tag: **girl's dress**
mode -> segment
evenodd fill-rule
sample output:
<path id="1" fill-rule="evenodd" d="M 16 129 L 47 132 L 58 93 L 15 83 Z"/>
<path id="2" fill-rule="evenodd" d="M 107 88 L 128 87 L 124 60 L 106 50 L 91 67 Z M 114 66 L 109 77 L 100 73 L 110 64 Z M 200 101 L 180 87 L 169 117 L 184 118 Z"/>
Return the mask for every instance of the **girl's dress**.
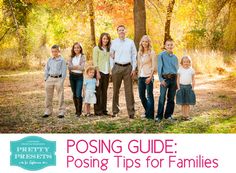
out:
<path id="1" fill-rule="evenodd" d="M 186 69 L 182 67 L 180 67 L 177 73 L 179 74 L 180 78 L 180 89 L 177 91 L 176 96 L 176 104 L 183 105 L 195 105 L 196 103 L 196 97 L 194 91 L 192 89 L 192 77 L 195 73 L 195 71 L 191 67 Z"/>
<path id="2" fill-rule="evenodd" d="M 96 87 L 96 79 L 94 78 L 90 79 L 85 79 L 84 83 L 85 87 L 85 95 L 84 102 L 90 104 L 95 104 L 96 102 L 96 94 L 95 96 L 96 90 L 95 91 Z"/>

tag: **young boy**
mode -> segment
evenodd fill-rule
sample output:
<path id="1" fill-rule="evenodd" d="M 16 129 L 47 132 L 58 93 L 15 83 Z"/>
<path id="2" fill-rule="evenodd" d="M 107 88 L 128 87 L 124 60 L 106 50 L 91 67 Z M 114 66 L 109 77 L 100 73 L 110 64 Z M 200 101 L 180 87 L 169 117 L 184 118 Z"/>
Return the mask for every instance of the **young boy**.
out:
<path id="1" fill-rule="evenodd" d="M 64 59 L 60 54 L 60 47 L 57 45 L 53 45 L 51 48 L 52 57 L 50 57 L 45 67 L 45 84 L 46 96 L 45 103 L 46 109 L 43 118 L 47 118 L 48 117 L 52 114 L 53 110 L 53 106 L 52 105 L 54 89 L 55 87 L 58 96 L 59 104 L 59 113 L 58 118 L 64 118 L 65 111 L 64 98 L 64 82 L 66 75 L 66 69 L 67 69 L 65 60 Z"/>
<path id="2" fill-rule="evenodd" d="M 163 118 L 163 113 L 165 119 L 167 119 L 171 121 L 172 121 L 176 120 L 172 117 L 174 110 L 175 103 L 174 100 L 175 96 L 177 87 L 177 79 L 176 81 L 177 75 L 178 65 L 178 61 L 177 57 L 173 54 L 174 43 L 172 39 L 167 39 L 165 42 L 165 51 L 161 52 L 158 56 L 158 73 L 160 84 L 160 93 L 158 105 L 158 109 L 155 121 L 160 123 Z M 167 104 L 166 109 L 164 114 L 164 107 L 166 98 L 166 92 L 167 94 Z"/>

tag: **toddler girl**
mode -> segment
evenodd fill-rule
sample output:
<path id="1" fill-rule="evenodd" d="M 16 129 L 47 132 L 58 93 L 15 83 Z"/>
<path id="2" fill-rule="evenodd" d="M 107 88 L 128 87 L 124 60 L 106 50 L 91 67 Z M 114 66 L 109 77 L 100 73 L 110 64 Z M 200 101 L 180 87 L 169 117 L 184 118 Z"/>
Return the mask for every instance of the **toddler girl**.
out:
<path id="1" fill-rule="evenodd" d="M 86 69 L 86 76 L 87 76 L 84 82 L 84 92 L 82 92 L 86 95 L 84 96 L 85 110 L 85 115 L 88 116 L 93 115 L 90 112 L 90 104 L 96 104 L 96 96 L 95 94 L 96 90 L 96 86 L 100 85 L 98 84 L 100 83 L 96 80 L 95 75 L 95 71 L 96 71 L 95 67 L 91 66 Z"/>
<path id="2" fill-rule="evenodd" d="M 195 72 L 193 68 L 191 66 L 192 62 L 190 57 L 188 56 L 183 56 L 180 63 L 181 65 L 182 66 L 178 69 L 177 76 L 177 85 L 178 89 L 176 95 L 176 104 L 182 105 L 182 110 L 183 120 L 185 120 L 187 121 L 192 119 L 189 116 L 190 109 L 190 105 L 195 105 L 196 103 L 196 99 L 194 91 L 195 81 Z"/>

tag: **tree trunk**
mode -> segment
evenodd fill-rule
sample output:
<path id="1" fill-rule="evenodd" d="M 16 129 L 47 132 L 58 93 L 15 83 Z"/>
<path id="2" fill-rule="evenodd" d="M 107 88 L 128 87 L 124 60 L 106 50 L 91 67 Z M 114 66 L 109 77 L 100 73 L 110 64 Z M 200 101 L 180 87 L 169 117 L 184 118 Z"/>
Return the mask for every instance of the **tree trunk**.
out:
<path id="1" fill-rule="evenodd" d="M 27 46 L 25 35 L 26 35 L 25 31 L 26 25 L 27 23 L 25 19 L 24 24 L 24 26 L 20 27 L 17 21 L 16 16 L 15 14 L 13 5 L 12 0 L 9 0 L 10 8 L 12 15 L 14 23 L 16 27 L 16 29 L 19 45 L 19 49 L 20 55 L 22 58 L 22 63 L 23 65 L 27 65 L 28 61 L 27 63 L 27 53 L 26 46 Z M 26 16 L 26 10 L 24 15 Z"/>
<path id="2" fill-rule="evenodd" d="M 95 31 L 95 16 L 93 4 L 93 0 L 89 0 L 88 2 L 89 10 L 90 24 L 91 40 L 91 45 L 92 47 L 96 46 L 96 42 Z"/>
<path id="3" fill-rule="evenodd" d="M 170 38 L 171 38 L 170 31 L 170 29 L 172 14 L 175 2 L 175 0 L 170 0 L 168 5 L 167 8 L 167 12 L 165 25 L 165 29 L 164 42 L 164 44 L 166 40 Z"/>
<path id="4" fill-rule="evenodd" d="M 236 28 L 235 30 L 236 22 L 236 1 L 232 0 L 229 4 L 229 20 L 227 26 L 226 26 L 223 38 L 224 48 L 224 52 L 234 54 L 232 53 L 236 52 Z"/>
<path id="5" fill-rule="evenodd" d="M 139 48 L 139 44 L 140 40 L 144 34 L 145 36 L 146 34 L 146 17 L 145 4 L 145 0 L 134 0 L 134 33 L 135 31 L 134 36 L 135 34 L 134 38 L 134 41 L 137 48 L 137 49 Z"/>

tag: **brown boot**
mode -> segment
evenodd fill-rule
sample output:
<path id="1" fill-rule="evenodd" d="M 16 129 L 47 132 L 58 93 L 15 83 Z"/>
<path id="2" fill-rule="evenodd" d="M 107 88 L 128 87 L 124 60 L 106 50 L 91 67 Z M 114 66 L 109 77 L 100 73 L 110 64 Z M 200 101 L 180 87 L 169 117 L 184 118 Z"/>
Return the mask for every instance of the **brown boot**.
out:
<path id="1" fill-rule="evenodd" d="M 78 116 L 78 105 L 77 107 L 78 103 L 77 98 L 75 97 L 73 97 L 74 104 L 76 112 L 75 115 Z"/>
<path id="2" fill-rule="evenodd" d="M 78 117 L 82 114 L 82 110 L 83 100 L 82 98 L 76 98 L 77 102 L 77 117 Z"/>

